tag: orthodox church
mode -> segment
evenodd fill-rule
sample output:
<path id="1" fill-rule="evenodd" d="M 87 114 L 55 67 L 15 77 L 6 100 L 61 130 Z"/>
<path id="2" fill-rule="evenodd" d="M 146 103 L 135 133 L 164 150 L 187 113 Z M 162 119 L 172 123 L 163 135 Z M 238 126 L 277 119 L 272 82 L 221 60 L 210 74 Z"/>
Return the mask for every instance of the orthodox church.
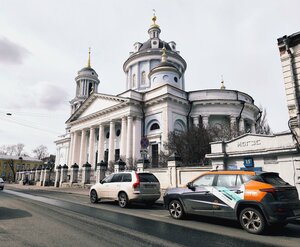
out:
<path id="1" fill-rule="evenodd" d="M 121 158 L 130 165 L 135 165 L 136 161 L 141 158 L 141 150 L 146 153 L 153 167 L 157 166 L 160 151 L 164 150 L 164 143 L 168 141 L 168 132 L 173 131 L 183 131 L 192 125 L 214 126 L 220 128 L 227 127 L 243 133 L 248 132 L 255 133 L 255 124 L 260 112 L 259 108 L 255 105 L 252 97 L 243 92 L 226 89 L 223 82 L 220 89 L 209 89 L 193 91 L 185 91 L 185 72 L 188 65 L 177 49 L 174 41 L 167 42 L 160 39 L 161 30 L 156 21 L 156 16 L 152 16 L 152 24 L 148 30 L 149 37 L 147 41 L 142 43 L 138 42 L 134 43 L 133 50 L 123 65 L 123 69 L 126 76 L 126 90 L 117 95 L 110 95 L 99 92 L 100 83 L 97 72 L 91 67 L 89 51 L 88 65 L 79 71 L 76 79 L 76 95 L 70 102 L 71 108 L 71 115 L 66 122 L 66 134 L 56 141 L 57 152 L 56 165 L 67 164 L 69 167 L 75 163 L 80 167 L 87 162 L 91 164 L 93 169 L 101 160 L 111 163 Z"/>

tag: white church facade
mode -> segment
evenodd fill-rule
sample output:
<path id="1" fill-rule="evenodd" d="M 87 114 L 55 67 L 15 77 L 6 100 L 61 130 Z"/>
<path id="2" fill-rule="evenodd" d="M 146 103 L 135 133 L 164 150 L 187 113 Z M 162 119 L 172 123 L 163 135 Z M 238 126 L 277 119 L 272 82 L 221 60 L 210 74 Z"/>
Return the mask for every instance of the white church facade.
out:
<path id="1" fill-rule="evenodd" d="M 185 73 L 187 66 L 186 62 L 177 51 L 175 42 L 165 42 L 160 39 L 161 28 L 156 24 L 156 18 L 154 15 L 152 24 L 148 30 L 149 38 L 145 43 L 135 42 L 133 51 L 123 65 L 123 69 L 126 76 L 126 90 L 117 95 L 110 95 L 101 93 L 101 86 L 96 72 L 91 66 L 89 57 L 87 66 L 79 71 L 76 79 L 76 95 L 70 102 L 71 106 L 71 115 L 66 122 L 66 134 L 62 136 L 55 142 L 57 147 L 56 166 L 65 164 L 69 167 L 75 163 L 81 167 L 88 162 L 94 168 L 101 160 L 112 163 L 121 158 L 131 167 L 141 158 L 141 140 L 147 140 L 146 148 L 152 167 L 157 167 L 160 150 L 164 151 L 164 143 L 168 141 L 168 132 L 173 131 L 183 131 L 192 125 L 215 126 L 220 128 L 227 127 L 232 129 L 236 128 L 239 133 L 255 133 L 255 124 L 260 112 L 259 108 L 255 105 L 252 97 L 243 92 L 226 89 L 223 83 L 220 89 L 209 89 L 193 91 L 185 91 Z"/>

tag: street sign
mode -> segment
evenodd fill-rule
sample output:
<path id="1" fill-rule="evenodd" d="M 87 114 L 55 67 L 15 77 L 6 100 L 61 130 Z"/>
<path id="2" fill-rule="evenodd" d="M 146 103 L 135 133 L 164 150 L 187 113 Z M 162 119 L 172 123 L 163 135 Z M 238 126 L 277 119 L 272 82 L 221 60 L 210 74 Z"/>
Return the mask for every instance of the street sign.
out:
<path id="1" fill-rule="evenodd" d="M 149 141 L 147 137 L 142 137 L 141 141 L 140 142 L 141 147 L 144 149 L 146 149 L 149 145 Z"/>

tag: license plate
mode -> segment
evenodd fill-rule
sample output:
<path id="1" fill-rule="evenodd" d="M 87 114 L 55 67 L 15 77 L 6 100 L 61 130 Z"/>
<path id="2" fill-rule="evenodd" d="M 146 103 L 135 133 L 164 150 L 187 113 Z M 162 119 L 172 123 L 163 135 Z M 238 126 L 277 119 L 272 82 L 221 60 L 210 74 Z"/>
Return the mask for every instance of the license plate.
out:
<path id="1" fill-rule="evenodd" d="M 293 210 L 295 216 L 299 216 L 298 215 L 300 216 L 300 209 L 295 209 L 297 210 Z"/>
<path id="2" fill-rule="evenodd" d="M 154 184 L 145 184 L 145 186 L 144 184 L 145 188 L 155 188 L 157 186 Z"/>

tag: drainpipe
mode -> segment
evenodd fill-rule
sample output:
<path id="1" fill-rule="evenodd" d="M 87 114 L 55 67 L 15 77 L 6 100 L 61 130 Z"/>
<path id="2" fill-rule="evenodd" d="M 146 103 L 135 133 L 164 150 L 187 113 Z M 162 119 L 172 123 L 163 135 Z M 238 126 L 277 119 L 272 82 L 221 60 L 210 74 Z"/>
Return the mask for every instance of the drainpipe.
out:
<path id="1" fill-rule="evenodd" d="M 189 113 L 188 111 L 187 118 L 187 129 L 189 129 L 190 125 L 190 114 L 192 109 L 193 103 L 193 102 L 189 100 L 189 92 L 187 92 L 187 96 L 188 102 L 190 106 Z"/>

